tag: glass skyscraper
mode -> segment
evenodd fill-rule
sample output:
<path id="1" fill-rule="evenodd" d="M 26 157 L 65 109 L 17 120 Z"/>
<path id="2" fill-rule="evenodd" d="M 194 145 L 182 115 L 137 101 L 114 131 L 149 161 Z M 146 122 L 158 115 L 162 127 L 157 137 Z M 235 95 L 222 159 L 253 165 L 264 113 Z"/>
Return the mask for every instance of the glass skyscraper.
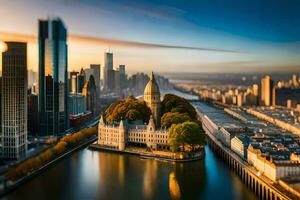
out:
<path id="1" fill-rule="evenodd" d="M 39 21 L 39 36 L 38 40 L 39 44 L 39 110 L 40 132 L 41 135 L 56 135 L 65 131 L 68 126 L 68 115 L 67 102 L 68 94 L 67 53 L 67 31 L 62 21 L 58 18 L 54 19 L 42 20 Z"/>

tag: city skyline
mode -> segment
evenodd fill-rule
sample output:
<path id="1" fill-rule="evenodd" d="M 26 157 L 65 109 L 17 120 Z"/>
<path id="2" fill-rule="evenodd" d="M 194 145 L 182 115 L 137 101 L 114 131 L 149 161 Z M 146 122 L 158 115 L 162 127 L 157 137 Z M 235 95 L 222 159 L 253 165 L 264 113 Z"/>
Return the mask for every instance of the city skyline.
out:
<path id="1" fill-rule="evenodd" d="M 19 40 L 28 42 L 28 68 L 37 71 L 38 56 L 37 37 L 37 21 L 51 16 L 61 17 L 70 33 L 68 38 L 69 54 L 69 69 L 78 71 L 82 67 L 87 67 L 92 63 L 104 64 L 103 53 L 111 48 L 116 59 L 116 66 L 126 64 L 130 73 L 142 70 L 148 72 L 152 70 L 160 72 L 182 72 L 183 68 L 187 72 L 235 72 L 241 69 L 245 72 L 255 72 L 268 71 L 276 72 L 299 71 L 299 29 L 296 25 L 300 19 L 296 14 L 296 8 L 298 3 L 294 1 L 287 3 L 283 1 L 277 1 L 270 5 L 255 0 L 251 6 L 247 3 L 238 3 L 231 7 L 220 2 L 191 2 L 185 5 L 184 2 L 164 2 L 161 7 L 154 1 L 101 2 L 91 1 L 65 1 L 61 2 L 55 1 L 51 2 L 30 0 L 25 2 L 21 0 L 11 2 L 3 0 L 5 6 L 1 7 L 0 40 Z M 16 10 L 17 16 L 13 17 L 8 11 L 12 9 Z M 30 9 L 31 12 L 23 12 Z M 236 20 L 235 15 L 239 16 Z"/>

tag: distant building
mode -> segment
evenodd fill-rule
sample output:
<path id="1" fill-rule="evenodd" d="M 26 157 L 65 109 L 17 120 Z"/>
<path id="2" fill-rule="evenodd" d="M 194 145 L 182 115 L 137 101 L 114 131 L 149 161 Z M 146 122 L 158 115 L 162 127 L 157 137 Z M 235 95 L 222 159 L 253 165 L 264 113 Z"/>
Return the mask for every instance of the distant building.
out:
<path id="1" fill-rule="evenodd" d="M 67 108 L 68 88 L 67 63 L 68 58 L 67 51 L 67 30 L 61 20 L 58 18 L 56 19 L 40 20 L 39 23 L 39 64 L 39 112 L 40 128 L 39 130 L 41 135 L 55 135 L 64 132 L 68 127 L 68 112 Z"/>
<path id="2" fill-rule="evenodd" d="M 95 80 L 96 88 L 97 86 L 97 91 L 98 95 L 100 95 L 100 91 L 101 87 L 100 85 L 101 69 L 101 65 L 99 64 L 92 64 L 91 63 L 90 68 L 93 69 L 93 75 Z"/>
<path id="3" fill-rule="evenodd" d="M 77 76 L 77 85 L 78 93 L 82 93 L 82 90 L 84 86 L 86 78 L 85 72 L 82 68 L 80 72 Z"/>
<path id="4" fill-rule="evenodd" d="M 300 101 L 300 88 L 276 88 L 275 96 L 276 100 L 276 105 L 285 106 L 287 106 L 287 100 L 291 100 L 291 106 L 295 108 L 298 103 L 299 105 Z"/>
<path id="5" fill-rule="evenodd" d="M 70 72 L 70 78 L 71 82 L 70 80 L 71 93 L 78 93 L 77 82 L 77 78 L 79 73 L 74 71 L 72 72 Z"/>
<path id="6" fill-rule="evenodd" d="M 81 94 L 70 94 L 68 98 L 68 105 L 69 111 L 69 115 L 76 115 L 80 113 L 84 113 L 85 111 L 85 97 Z"/>
<path id="7" fill-rule="evenodd" d="M 270 106 L 272 105 L 272 101 L 273 93 L 272 95 L 273 87 L 273 82 L 270 78 L 270 76 L 266 75 L 262 78 L 261 83 L 261 89 L 260 104 L 263 106 Z"/>
<path id="8" fill-rule="evenodd" d="M 37 94 L 29 93 L 28 96 L 28 134 L 33 136 L 37 136 L 39 134 L 38 130 L 39 126 L 38 115 L 38 96 Z"/>
<path id="9" fill-rule="evenodd" d="M 1 96 L 1 110 L 2 131 L 1 147 L 2 145 L 1 157 L 7 159 L 20 159 L 26 155 L 27 147 L 27 77 L 27 44 L 19 42 L 6 42 L 7 47 L 7 51 L 2 53 L 2 73 Z"/>
<path id="10" fill-rule="evenodd" d="M 97 103 L 96 100 L 97 94 L 96 87 L 94 79 L 93 75 L 92 77 L 91 75 L 89 79 L 85 84 L 85 85 L 82 91 L 82 94 L 85 98 L 85 109 L 89 111 L 93 112 L 93 114 L 95 114 L 96 104 Z"/>
<path id="11" fill-rule="evenodd" d="M 127 88 L 127 79 L 126 74 L 125 65 L 119 65 L 119 69 L 120 81 L 120 89 L 124 89 Z"/>
<path id="12" fill-rule="evenodd" d="M 110 88 L 109 81 L 110 80 L 109 77 L 109 71 L 112 70 L 113 70 L 113 53 L 107 52 L 104 55 L 104 70 L 103 68 L 104 74 L 104 89 L 107 90 Z"/>

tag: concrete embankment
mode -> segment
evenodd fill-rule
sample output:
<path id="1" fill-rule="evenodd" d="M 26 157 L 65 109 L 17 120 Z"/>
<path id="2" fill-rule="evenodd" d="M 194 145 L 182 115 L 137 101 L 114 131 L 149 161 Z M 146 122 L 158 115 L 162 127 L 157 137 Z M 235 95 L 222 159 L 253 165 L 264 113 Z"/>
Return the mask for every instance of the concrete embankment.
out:
<path id="1" fill-rule="evenodd" d="M 156 154 L 149 152 L 145 152 L 129 150 L 125 150 L 121 151 L 117 149 L 114 149 L 98 145 L 99 144 L 92 144 L 88 147 L 93 150 L 100 151 L 112 152 L 122 154 L 128 154 L 138 156 L 142 158 L 156 159 L 157 160 L 172 162 L 186 162 L 195 161 L 203 159 L 205 155 L 205 151 L 204 148 L 198 153 L 194 156 L 190 156 L 189 158 L 181 158 L 170 156 L 165 156 Z"/>

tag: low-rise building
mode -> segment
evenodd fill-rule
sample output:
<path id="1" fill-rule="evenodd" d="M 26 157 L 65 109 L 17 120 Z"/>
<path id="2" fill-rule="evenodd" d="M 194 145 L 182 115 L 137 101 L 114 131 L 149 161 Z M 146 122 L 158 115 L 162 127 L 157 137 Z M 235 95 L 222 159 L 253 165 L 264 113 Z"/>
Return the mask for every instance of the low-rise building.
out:
<path id="1" fill-rule="evenodd" d="M 234 136 L 231 140 L 231 144 L 230 146 L 232 151 L 233 151 L 239 155 L 241 157 L 247 160 L 247 150 L 248 146 L 251 141 L 251 140 L 248 136 L 242 135 L 236 135 L 238 136 Z"/>
<path id="2" fill-rule="evenodd" d="M 98 144 L 123 151 L 127 145 L 137 145 L 142 146 L 146 145 L 148 147 L 155 150 L 158 149 L 169 149 L 168 138 L 168 133 L 167 129 L 156 129 L 154 121 L 152 117 L 149 121 L 148 125 L 139 124 L 141 125 L 130 124 L 126 121 L 121 120 L 120 124 L 114 125 L 116 124 L 110 125 L 105 123 L 103 117 L 101 117 L 98 128 Z"/>
<path id="3" fill-rule="evenodd" d="M 248 163 L 252 165 L 259 171 L 269 178 L 274 181 L 277 181 L 278 179 L 287 178 L 285 177 L 300 175 L 300 162 L 297 160 L 275 160 L 270 156 L 265 156 L 259 148 L 260 147 L 250 144 L 248 148 Z"/>

